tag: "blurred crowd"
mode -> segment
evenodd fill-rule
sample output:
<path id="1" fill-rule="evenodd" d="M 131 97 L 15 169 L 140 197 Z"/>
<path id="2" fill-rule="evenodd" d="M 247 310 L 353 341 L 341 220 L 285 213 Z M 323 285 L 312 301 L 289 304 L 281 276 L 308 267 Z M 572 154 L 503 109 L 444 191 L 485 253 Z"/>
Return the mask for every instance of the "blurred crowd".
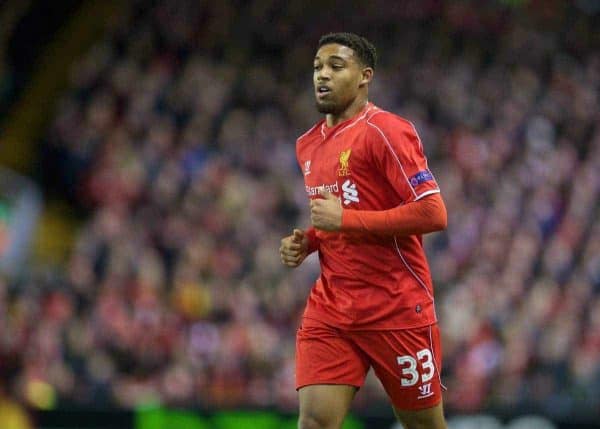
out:
<path id="1" fill-rule="evenodd" d="M 10 38 L 18 21 L 27 5 L 27 1 L 20 2 L 15 0 L 10 0 L 0 3 L 0 114 L 3 114 L 11 99 L 14 94 L 14 81 L 15 79 L 13 66 L 10 61 L 9 48 Z"/>
<path id="2" fill-rule="evenodd" d="M 254 406 L 294 407 L 294 336 L 308 292 L 319 271 L 314 255 L 295 271 L 280 265 L 279 240 L 297 226 L 309 226 L 308 206 L 295 156 L 294 139 L 318 119 L 311 88 L 311 62 L 320 34 L 351 29 L 374 40 L 381 56 L 369 97 L 372 101 L 415 122 L 450 214 L 448 230 L 426 237 L 443 337 L 446 402 L 452 410 L 530 406 L 563 416 L 582 408 L 600 415 L 600 60 L 599 16 L 556 0 L 514 8 L 511 2 L 489 2 L 475 10 L 466 2 L 421 1 L 391 2 L 348 2 L 343 9 L 317 10 L 300 1 L 133 2 L 126 15 L 112 23 L 110 32 L 72 67 L 70 89 L 64 93 L 43 145 L 40 174 L 49 194 L 67 198 L 86 218 L 65 271 L 40 272 L 17 283 L 0 281 L 0 376 L 15 394 L 38 408 L 62 404 L 129 407 L 151 403 L 201 407 Z M 385 403 L 385 393 L 371 376 L 357 398 L 357 409 Z"/>

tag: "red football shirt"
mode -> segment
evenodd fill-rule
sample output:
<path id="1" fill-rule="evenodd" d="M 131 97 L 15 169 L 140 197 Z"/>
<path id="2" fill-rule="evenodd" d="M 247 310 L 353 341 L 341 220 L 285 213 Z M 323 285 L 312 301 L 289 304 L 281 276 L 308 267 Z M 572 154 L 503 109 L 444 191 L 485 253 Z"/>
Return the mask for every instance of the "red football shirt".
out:
<path id="1" fill-rule="evenodd" d="M 436 322 L 431 276 L 420 236 L 390 237 L 364 233 L 328 232 L 317 230 L 321 274 L 310 293 L 304 315 L 344 329 L 401 329 L 425 326 Z M 305 187 L 309 199 L 319 198 L 319 188 L 324 187 L 340 197 L 345 210 L 387 210 L 439 191 L 438 185 L 428 168 L 422 145 L 413 125 L 404 119 L 368 103 L 362 111 L 352 118 L 332 127 L 328 127 L 323 119 L 297 140 L 296 152 L 300 167 L 304 175 Z"/>

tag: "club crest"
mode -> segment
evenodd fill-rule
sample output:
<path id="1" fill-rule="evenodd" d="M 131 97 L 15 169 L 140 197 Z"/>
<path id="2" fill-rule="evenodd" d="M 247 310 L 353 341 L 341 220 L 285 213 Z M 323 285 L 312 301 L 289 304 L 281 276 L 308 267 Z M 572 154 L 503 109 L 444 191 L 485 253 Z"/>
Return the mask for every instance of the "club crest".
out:
<path id="1" fill-rule="evenodd" d="M 351 149 L 347 149 L 347 150 L 341 152 L 340 155 L 339 159 L 340 167 L 338 171 L 338 175 L 341 176 L 347 176 L 350 174 L 349 165 L 349 161 L 351 153 Z"/>

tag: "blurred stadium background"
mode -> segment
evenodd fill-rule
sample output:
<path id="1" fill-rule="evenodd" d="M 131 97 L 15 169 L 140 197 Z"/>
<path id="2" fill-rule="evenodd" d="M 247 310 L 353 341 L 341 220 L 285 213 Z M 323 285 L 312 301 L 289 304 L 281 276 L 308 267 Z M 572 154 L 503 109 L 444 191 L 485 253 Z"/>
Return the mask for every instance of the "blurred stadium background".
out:
<path id="1" fill-rule="evenodd" d="M 412 119 L 420 132 L 449 210 L 449 230 L 426 238 L 443 334 L 445 401 L 452 428 L 600 428 L 600 58 L 600 1 L 516 0 L 297 1 L 257 0 L 58 1 L 4 0 L 0 10 L 0 429 L 104 428 L 178 429 L 295 428 L 294 334 L 305 299 L 319 268 L 315 258 L 292 272 L 278 262 L 279 239 L 295 225 L 308 225 L 307 205 L 294 153 L 294 140 L 317 119 L 311 88 L 311 62 L 319 35 L 347 30 L 368 36 L 379 47 L 380 61 L 370 98 L 380 106 Z M 392 428 L 394 422 L 379 382 L 371 377 L 359 393 L 345 428 Z"/>

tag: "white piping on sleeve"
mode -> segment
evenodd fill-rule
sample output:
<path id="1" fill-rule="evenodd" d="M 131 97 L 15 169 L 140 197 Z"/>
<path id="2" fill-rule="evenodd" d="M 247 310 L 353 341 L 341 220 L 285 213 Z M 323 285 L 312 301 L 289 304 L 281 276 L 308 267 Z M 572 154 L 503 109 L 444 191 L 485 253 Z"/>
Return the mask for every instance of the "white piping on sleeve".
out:
<path id="1" fill-rule="evenodd" d="M 367 119 L 367 123 L 374 128 L 380 133 L 384 140 L 388 148 L 396 160 L 406 180 L 408 185 L 416 199 L 417 195 L 410 182 L 403 168 L 398 156 L 394 151 L 393 148 L 390 143 L 386 136 L 383 132 L 379 127 L 368 120 Z"/>
<path id="2" fill-rule="evenodd" d="M 435 190 L 430 190 L 423 193 L 416 197 L 414 201 L 416 201 L 428 195 L 439 193 L 440 193 L 440 189 L 433 189 Z"/>
<path id="3" fill-rule="evenodd" d="M 318 123 L 317 123 L 314 125 L 307 131 L 295 140 L 298 142 L 299 141 L 304 137 L 310 133 L 317 127 Z"/>

